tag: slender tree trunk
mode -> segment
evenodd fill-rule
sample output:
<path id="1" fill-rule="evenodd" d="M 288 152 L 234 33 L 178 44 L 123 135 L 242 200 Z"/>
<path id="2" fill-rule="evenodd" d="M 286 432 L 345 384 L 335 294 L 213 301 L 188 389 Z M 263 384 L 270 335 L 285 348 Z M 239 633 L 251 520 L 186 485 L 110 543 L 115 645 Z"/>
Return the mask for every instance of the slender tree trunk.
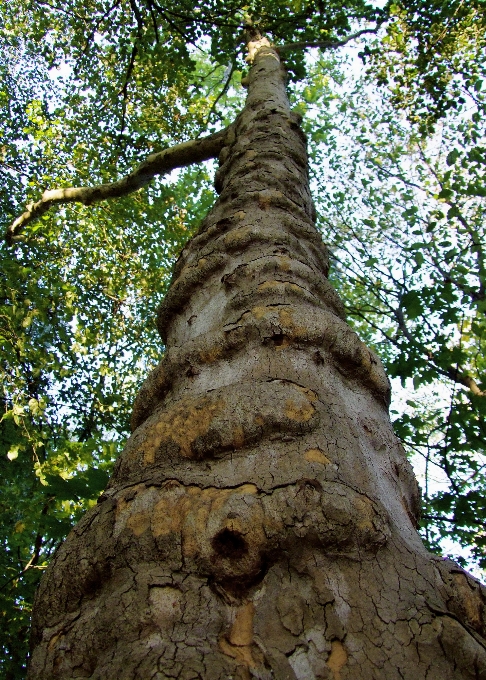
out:
<path id="1" fill-rule="evenodd" d="M 216 182 L 221 195 L 196 236 L 183 251 L 158 318 L 167 350 L 164 360 L 143 386 L 134 408 L 134 432 L 118 462 L 108 490 L 68 537 L 42 581 L 35 607 L 30 678 L 144 679 L 333 679 L 436 680 L 486 678 L 483 595 L 480 585 L 454 564 L 427 553 L 415 529 L 419 502 L 417 485 L 403 451 L 393 433 L 387 411 L 389 384 L 380 363 L 345 323 L 341 303 L 327 280 L 327 252 L 314 226 L 314 210 L 309 190 L 305 141 L 296 115 L 289 111 L 284 73 L 276 53 L 264 40 L 254 43 L 247 104 L 227 137 Z"/>

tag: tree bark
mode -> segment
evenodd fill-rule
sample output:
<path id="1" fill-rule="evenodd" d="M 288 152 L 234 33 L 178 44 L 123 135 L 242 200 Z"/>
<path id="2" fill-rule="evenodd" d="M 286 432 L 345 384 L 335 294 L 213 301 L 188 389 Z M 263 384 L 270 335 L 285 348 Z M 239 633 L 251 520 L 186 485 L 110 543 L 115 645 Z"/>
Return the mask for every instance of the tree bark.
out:
<path id="1" fill-rule="evenodd" d="M 388 414 L 389 384 L 379 361 L 345 323 L 341 302 L 327 280 L 328 254 L 314 226 L 314 209 L 309 190 L 305 142 L 297 116 L 290 111 L 285 88 L 285 75 L 275 51 L 263 40 L 255 45 L 247 103 L 221 153 L 216 182 L 220 197 L 199 231 L 180 256 L 170 289 L 159 311 L 159 328 L 167 348 L 163 361 L 144 383 L 133 411 L 133 433 L 96 508 L 88 513 L 63 544 L 41 583 L 35 605 L 29 678 L 144 679 L 189 678 L 220 679 L 441 680 L 486 678 L 484 589 L 456 564 L 427 553 L 416 531 L 420 494 L 410 466 L 392 430 Z"/>

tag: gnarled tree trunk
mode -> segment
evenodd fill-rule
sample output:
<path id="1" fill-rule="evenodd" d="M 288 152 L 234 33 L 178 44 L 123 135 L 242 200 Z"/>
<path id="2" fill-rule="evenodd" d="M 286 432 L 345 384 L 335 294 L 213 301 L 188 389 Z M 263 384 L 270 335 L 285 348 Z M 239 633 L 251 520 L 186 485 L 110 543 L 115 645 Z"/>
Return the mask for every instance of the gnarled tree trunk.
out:
<path id="1" fill-rule="evenodd" d="M 415 529 L 419 500 L 415 478 L 391 427 L 387 411 L 389 384 L 380 363 L 345 323 L 341 303 L 327 280 L 327 252 L 314 226 L 314 210 L 309 190 L 305 142 L 297 116 L 290 112 L 279 57 L 264 40 L 254 44 L 247 103 L 227 137 L 216 182 L 221 195 L 197 234 L 183 251 L 158 318 L 168 352 L 144 385 L 134 407 L 134 432 L 118 462 L 107 492 L 68 537 L 42 581 L 35 607 L 30 678 L 157 679 L 167 678 L 352 679 L 416 680 L 486 678 L 483 597 L 480 585 L 456 566 L 426 552 Z"/>

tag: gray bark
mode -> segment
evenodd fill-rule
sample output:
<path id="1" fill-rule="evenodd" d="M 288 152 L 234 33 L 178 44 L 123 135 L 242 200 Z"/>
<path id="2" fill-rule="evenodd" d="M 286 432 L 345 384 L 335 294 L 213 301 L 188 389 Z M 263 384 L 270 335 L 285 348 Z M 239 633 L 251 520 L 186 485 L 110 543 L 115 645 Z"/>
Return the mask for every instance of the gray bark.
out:
<path id="1" fill-rule="evenodd" d="M 143 386 L 134 408 L 132 435 L 117 464 L 108 489 L 66 540 L 43 579 L 35 605 L 30 679 L 220 679 L 441 680 L 486 678 L 484 589 L 458 566 L 427 553 L 416 531 L 419 489 L 388 417 L 389 384 L 380 362 L 345 323 L 342 305 L 327 280 L 327 252 L 315 228 L 313 203 L 309 191 L 305 140 L 286 98 L 285 77 L 276 52 L 262 42 L 255 46 L 247 103 L 221 153 L 216 183 L 221 196 L 178 261 L 171 287 L 159 313 L 159 327 L 167 349 L 164 359 Z"/>

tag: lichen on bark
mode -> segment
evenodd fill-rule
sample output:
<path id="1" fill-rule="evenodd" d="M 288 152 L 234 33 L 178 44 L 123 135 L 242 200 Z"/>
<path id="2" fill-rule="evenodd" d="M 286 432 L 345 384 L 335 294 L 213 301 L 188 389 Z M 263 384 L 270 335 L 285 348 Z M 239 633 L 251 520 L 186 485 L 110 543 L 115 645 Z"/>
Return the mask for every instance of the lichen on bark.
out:
<path id="1" fill-rule="evenodd" d="M 167 348 L 164 359 L 143 386 L 134 407 L 132 435 L 96 508 L 87 514 L 61 547 L 43 580 L 36 599 L 29 678 L 158 679 L 167 678 L 341 680 L 486 678 L 484 589 L 461 569 L 426 552 L 416 531 L 419 500 L 417 484 L 388 418 L 389 384 L 379 360 L 345 323 L 342 305 L 327 281 L 328 256 L 314 225 L 315 213 L 309 189 L 305 138 L 287 100 L 284 71 L 275 50 L 263 40 L 254 47 L 247 102 L 225 142 L 216 179 L 219 199 L 176 264 L 173 283 L 159 311 L 159 328 Z"/>

